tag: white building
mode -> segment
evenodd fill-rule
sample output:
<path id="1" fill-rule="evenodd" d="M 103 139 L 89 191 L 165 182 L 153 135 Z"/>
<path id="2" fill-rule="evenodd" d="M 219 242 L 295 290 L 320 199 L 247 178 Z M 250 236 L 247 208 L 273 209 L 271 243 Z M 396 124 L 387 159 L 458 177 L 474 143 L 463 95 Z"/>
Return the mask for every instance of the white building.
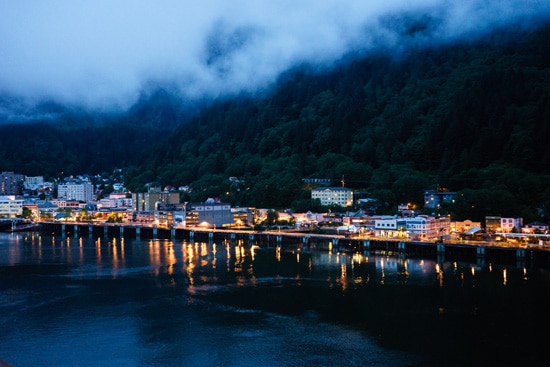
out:
<path id="1" fill-rule="evenodd" d="M 311 200 L 319 199 L 322 205 L 326 206 L 333 205 L 337 205 L 343 207 L 347 207 L 352 205 L 353 201 L 353 190 L 347 188 L 341 187 L 322 187 L 311 190 Z"/>
<path id="2" fill-rule="evenodd" d="M 517 231 L 520 231 L 523 226 L 523 218 L 501 218 L 501 231 L 505 233 L 509 233 L 513 231 L 514 227 Z"/>
<path id="3" fill-rule="evenodd" d="M 374 230 L 377 236 L 384 237 L 393 237 L 397 236 L 397 222 L 398 218 L 391 216 L 383 216 L 374 220 Z"/>
<path id="4" fill-rule="evenodd" d="M 44 185 L 44 180 L 43 176 L 35 176 L 31 177 L 27 176 L 25 178 L 24 185 L 25 189 L 34 190 L 36 190 Z"/>
<path id="5" fill-rule="evenodd" d="M 377 236 L 384 237 L 397 237 L 407 238 L 415 240 L 428 240 L 437 239 L 450 235 L 450 217 L 445 216 L 435 217 L 422 215 L 420 216 L 410 217 L 390 218 L 392 217 L 376 219 L 374 229 Z"/>
<path id="6" fill-rule="evenodd" d="M 15 195 L 8 195 L 6 196 L 0 196 L 0 217 L 13 217 L 22 215 L 23 209 L 23 205 L 24 199 L 17 199 Z"/>
<path id="7" fill-rule="evenodd" d="M 58 198 L 62 198 L 68 200 L 74 200 L 86 202 L 92 201 L 94 196 L 94 185 L 89 183 L 82 184 L 62 184 L 58 185 Z"/>
<path id="8" fill-rule="evenodd" d="M 106 198 L 100 199 L 99 203 L 99 207 L 102 208 L 131 208 L 132 206 L 132 199 L 123 197 L 122 198 L 111 195 L 109 198 Z"/>

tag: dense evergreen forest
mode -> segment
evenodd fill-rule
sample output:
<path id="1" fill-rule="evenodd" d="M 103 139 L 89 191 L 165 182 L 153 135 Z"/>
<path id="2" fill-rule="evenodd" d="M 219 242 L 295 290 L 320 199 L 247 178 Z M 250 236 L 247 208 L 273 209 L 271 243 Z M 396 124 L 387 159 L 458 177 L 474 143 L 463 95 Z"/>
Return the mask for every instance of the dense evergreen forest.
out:
<path id="1" fill-rule="evenodd" d="M 483 220 L 486 215 L 522 216 L 526 222 L 537 220 L 547 221 L 550 214 L 550 48 L 550 26 L 536 30 L 500 31 L 475 42 L 457 41 L 451 45 L 409 48 L 398 53 L 386 50 L 360 57 L 346 57 L 330 70 L 320 70 L 303 65 L 282 75 L 271 91 L 260 95 L 245 95 L 218 101 L 198 112 L 183 108 L 165 92 L 158 92 L 149 104 L 146 100 L 126 115 L 95 120 L 89 116 L 80 119 L 74 116 L 54 121 L 0 126 L 0 168 L 30 175 L 39 174 L 55 176 L 61 171 L 73 174 L 94 173 L 120 168 L 124 169 L 127 187 L 141 191 L 146 183 L 155 182 L 163 186 L 191 185 L 192 191 L 184 200 L 201 201 L 209 197 L 217 197 L 234 205 L 315 210 L 303 178 L 327 178 L 378 200 L 377 213 L 395 213 L 397 203 L 412 202 L 422 207 L 424 189 L 442 188 L 458 192 L 457 202 L 440 210 L 458 219 Z"/>

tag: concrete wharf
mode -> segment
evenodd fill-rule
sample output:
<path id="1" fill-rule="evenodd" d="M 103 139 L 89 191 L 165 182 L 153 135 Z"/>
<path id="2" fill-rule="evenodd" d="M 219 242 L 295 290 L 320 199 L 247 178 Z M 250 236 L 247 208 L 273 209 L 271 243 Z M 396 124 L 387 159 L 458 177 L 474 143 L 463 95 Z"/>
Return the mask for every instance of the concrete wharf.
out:
<path id="1" fill-rule="evenodd" d="M 414 241 L 399 239 L 348 237 L 344 235 L 332 235 L 297 232 L 273 231 L 257 231 L 230 229 L 208 229 L 196 227 L 174 228 L 162 228 L 125 224 L 44 222 L 39 226 L 41 235 L 68 237 L 113 238 L 123 238 L 143 240 L 165 240 L 213 243 L 228 243 L 245 246 L 257 246 L 261 248 L 279 247 L 304 251 L 318 250 L 345 253 L 379 254 L 394 255 L 416 258 L 437 259 L 437 261 L 465 261 L 479 264 L 496 263 L 521 267 L 550 267 L 550 249 L 539 246 L 513 246 L 507 243 L 471 242 L 448 242 L 442 243 Z"/>

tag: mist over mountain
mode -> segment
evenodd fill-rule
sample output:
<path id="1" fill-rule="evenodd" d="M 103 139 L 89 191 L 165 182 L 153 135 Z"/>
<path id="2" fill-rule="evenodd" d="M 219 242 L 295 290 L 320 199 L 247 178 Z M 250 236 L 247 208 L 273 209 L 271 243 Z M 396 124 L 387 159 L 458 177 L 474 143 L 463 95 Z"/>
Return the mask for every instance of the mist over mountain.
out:
<path id="1" fill-rule="evenodd" d="M 0 7 L 0 122 L 11 122 L 59 118 L 64 109 L 90 114 L 125 113 L 143 100 L 143 95 L 161 88 L 200 108 L 204 101 L 237 96 L 242 93 L 261 94 L 271 91 L 281 74 L 299 65 L 307 65 L 318 70 L 329 70 L 349 56 L 364 57 L 381 49 L 390 50 L 397 55 L 412 47 L 436 47 L 463 39 L 475 40 L 484 37 L 495 29 L 526 29 L 537 26 L 550 19 L 550 3 L 537 0 L 470 0 L 458 2 L 445 0 L 347 1 L 330 0 L 318 1 L 258 1 L 248 0 L 231 3 L 221 0 L 206 0 L 199 4 L 170 0 L 155 5 L 145 1 L 96 1 L 92 4 L 63 0 L 50 3 L 40 1 L 4 2 Z"/>

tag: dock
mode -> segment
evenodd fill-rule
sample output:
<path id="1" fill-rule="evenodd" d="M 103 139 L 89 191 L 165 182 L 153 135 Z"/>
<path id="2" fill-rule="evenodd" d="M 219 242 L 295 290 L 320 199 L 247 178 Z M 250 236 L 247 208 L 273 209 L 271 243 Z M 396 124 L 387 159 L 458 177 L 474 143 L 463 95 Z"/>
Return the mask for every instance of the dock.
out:
<path id="1" fill-rule="evenodd" d="M 550 267 L 550 249 L 540 246 L 513 246 L 507 243 L 469 242 L 456 242 L 442 243 L 413 241 L 401 239 L 347 237 L 343 235 L 337 235 L 276 231 L 259 231 L 228 229 L 208 229 L 195 227 L 175 228 L 163 228 L 124 224 L 109 224 L 42 222 L 39 229 L 41 235 L 79 238 L 83 237 L 112 239 L 163 240 L 212 243 L 225 243 L 264 248 L 278 247 L 300 251 L 312 251 L 317 250 L 351 254 L 360 253 L 365 255 L 378 254 L 394 255 L 415 258 L 437 259 L 439 261 L 459 261 L 472 262 L 481 265 L 488 263 L 497 263 L 525 267 Z"/>

